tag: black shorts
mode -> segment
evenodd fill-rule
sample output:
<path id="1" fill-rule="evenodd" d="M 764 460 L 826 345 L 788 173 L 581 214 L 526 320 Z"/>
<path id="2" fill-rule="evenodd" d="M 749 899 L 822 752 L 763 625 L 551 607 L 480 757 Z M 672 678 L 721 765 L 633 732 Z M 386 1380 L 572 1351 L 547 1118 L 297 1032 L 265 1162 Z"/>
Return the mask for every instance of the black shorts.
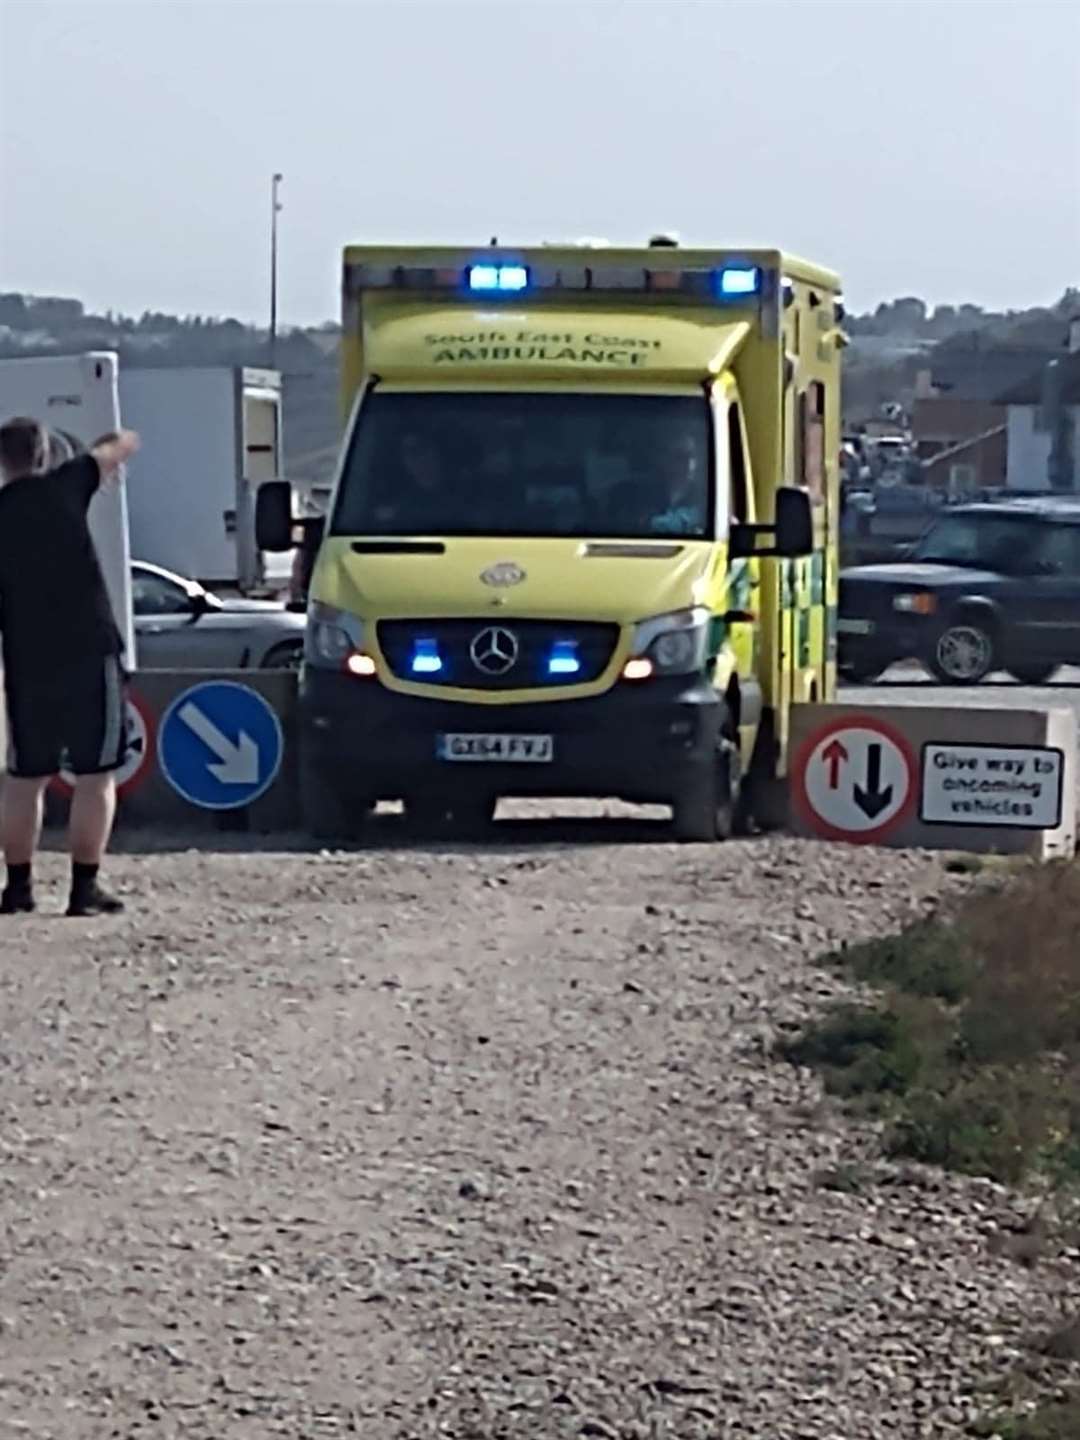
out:
<path id="1" fill-rule="evenodd" d="M 77 775 L 101 774 L 117 770 L 127 757 L 125 675 L 118 656 L 108 655 L 80 661 L 46 675 L 5 674 L 8 733 L 7 773 L 18 778 L 32 779 L 49 777 L 66 768 Z"/>

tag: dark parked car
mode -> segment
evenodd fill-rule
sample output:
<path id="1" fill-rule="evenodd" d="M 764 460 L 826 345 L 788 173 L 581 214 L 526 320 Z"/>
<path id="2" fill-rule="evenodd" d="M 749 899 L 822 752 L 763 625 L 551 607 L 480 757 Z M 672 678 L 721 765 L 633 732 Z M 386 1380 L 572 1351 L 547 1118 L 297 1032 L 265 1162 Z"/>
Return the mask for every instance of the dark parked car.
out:
<path id="1" fill-rule="evenodd" d="M 1004 670 L 1025 684 L 1046 682 L 1060 665 L 1080 665 L 1080 500 L 1060 496 L 961 506 L 946 512 L 899 560 L 841 570 L 839 592 L 839 669 L 844 678 L 864 682 L 875 678 L 894 662 L 912 658 L 925 664 L 940 682 L 952 685 L 976 684 L 994 670 Z"/>

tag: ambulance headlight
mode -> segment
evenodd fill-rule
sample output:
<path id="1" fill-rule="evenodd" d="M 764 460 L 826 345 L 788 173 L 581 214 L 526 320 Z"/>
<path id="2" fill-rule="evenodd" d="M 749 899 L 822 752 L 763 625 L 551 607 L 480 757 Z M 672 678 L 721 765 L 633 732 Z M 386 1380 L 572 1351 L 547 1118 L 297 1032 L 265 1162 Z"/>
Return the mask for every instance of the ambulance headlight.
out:
<path id="1" fill-rule="evenodd" d="M 318 602 L 312 602 L 309 608 L 305 639 L 305 662 L 317 667 L 334 668 L 342 666 L 353 651 L 359 648 L 362 635 L 362 623 L 346 612 Z"/>
<path id="2" fill-rule="evenodd" d="M 694 607 L 685 610 L 652 617 L 639 623 L 635 629 L 631 654 L 651 660 L 655 674 L 677 675 L 695 673 L 704 670 L 708 657 L 712 614 L 707 608 Z"/>

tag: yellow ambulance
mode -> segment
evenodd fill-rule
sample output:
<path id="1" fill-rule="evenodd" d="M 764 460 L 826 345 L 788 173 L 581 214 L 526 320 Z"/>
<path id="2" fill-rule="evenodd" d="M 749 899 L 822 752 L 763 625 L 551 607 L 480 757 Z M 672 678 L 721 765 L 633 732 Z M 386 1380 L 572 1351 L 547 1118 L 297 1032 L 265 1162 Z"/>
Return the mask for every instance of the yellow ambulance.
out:
<path id="1" fill-rule="evenodd" d="M 301 696 L 302 789 L 309 827 L 320 836 L 349 835 L 379 799 L 402 799 L 410 817 L 428 827 L 474 829 L 488 821 L 500 796 L 609 797 L 670 806 L 677 838 L 715 841 L 758 814 L 785 771 L 790 708 L 799 701 L 831 698 L 835 689 L 842 307 L 836 275 L 777 251 L 681 248 L 666 241 L 632 249 L 566 246 L 459 248 L 351 247 L 344 251 L 342 365 L 345 438 L 312 572 Z M 259 544 L 288 549 L 296 539 L 288 485 L 274 482 L 259 491 Z"/>

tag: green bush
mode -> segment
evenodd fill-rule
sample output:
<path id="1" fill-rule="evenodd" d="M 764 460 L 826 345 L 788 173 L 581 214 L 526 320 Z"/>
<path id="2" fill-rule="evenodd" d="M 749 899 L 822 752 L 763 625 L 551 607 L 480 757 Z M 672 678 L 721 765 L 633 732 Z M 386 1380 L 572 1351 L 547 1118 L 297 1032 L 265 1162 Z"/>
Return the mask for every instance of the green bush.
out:
<path id="1" fill-rule="evenodd" d="M 828 1011 L 822 1021 L 782 1048 L 786 1057 L 794 1063 L 820 1070 L 829 1093 L 850 1099 L 903 1093 L 915 1082 L 922 1060 L 909 1006 L 898 1005 L 887 1008 L 843 1004 Z"/>
<path id="2" fill-rule="evenodd" d="M 965 936 L 954 928 L 937 920 L 920 922 L 897 935 L 875 938 L 833 956 L 847 966 L 857 979 L 878 986 L 889 986 L 911 994 L 956 1003 L 966 993 L 978 968 L 978 960 Z"/>
<path id="3" fill-rule="evenodd" d="M 972 1431 L 976 1437 L 997 1437 L 1001 1440 L 1077 1440 L 1080 1435 L 1080 1395 L 1049 1402 L 1030 1415 L 1021 1417 L 995 1417 L 978 1422 Z"/>
<path id="4" fill-rule="evenodd" d="M 881 993 L 871 1003 L 836 1005 L 781 1050 L 790 1061 L 819 1069 L 828 1092 L 888 1118 L 887 1145 L 891 1153 L 1006 1182 L 1016 1181 L 1037 1168 L 1061 1183 L 1080 1182 L 1080 865 L 1073 863 L 1033 868 L 1006 884 L 976 889 L 950 913 L 828 956 Z"/>
<path id="5" fill-rule="evenodd" d="M 986 1069 L 956 1076 L 946 1089 L 921 1088 L 908 1095 L 902 1111 L 888 1135 L 887 1145 L 893 1153 L 956 1171 L 1008 1183 L 1020 1180 L 1053 1144 L 1060 1109 L 1049 1080 L 1044 1076 L 1008 1069 Z"/>

